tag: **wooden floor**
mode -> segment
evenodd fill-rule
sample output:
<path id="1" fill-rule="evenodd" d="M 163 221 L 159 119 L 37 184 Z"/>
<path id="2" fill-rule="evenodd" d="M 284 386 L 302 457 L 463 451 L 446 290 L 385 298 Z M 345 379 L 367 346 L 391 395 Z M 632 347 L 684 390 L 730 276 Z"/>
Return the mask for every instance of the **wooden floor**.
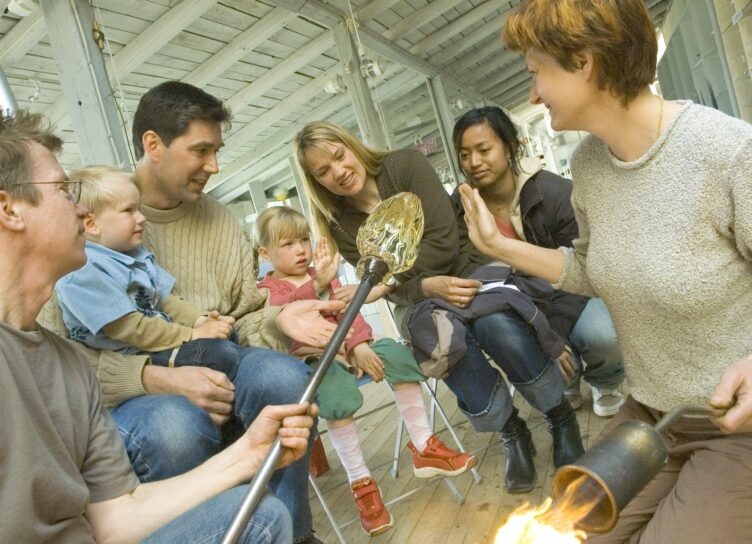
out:
<path id="1" fill-rule="evenodd" d="M 410 495 L 389 506 L 394 520 L 394 528 L 372 539 L 361 530 L 355 507 L 349 492 L 346 476 L 325 433 L 322 439 L 332 469 L 316 479 L 348 543 L 399 544 L 409 543 L 452 544 L 481 544 L 494 542 L 496 529 L 516 507 L 525 502 L 537 505 L 550 495 L 553 470 L 551 440 L 542 415 L 532 409 L 516 394 L 515 403 L 531 429 L 538 452 L 536 459 L 539 483 L 531 493 L 511 496 L 505 492 L 503 483 L 505 451 L 496 433 L 475 433 L 457 406 L 455 398 L 444 385 L 439 384 L 439 398 L 466 449 L 474 452 L 479 460 L 477 468 L 483 479 L 479 485 L 468 472 L 452 480 L 466 497 L 463 505 L 459 504 L 442 479 L 421 480 L 413 476 L 409 452 L 404 447 L 399 459 L 399 476 L 394 480 L 390 473 L 394 449 L 397 415 L 393 405 L 358 420 L 359 433 L 369 467 L 379 484 L 386 504 L 414 490 Z M 590 407 L 589 388 L 582 387 L 587 398 L 577 414 L 586 448 L 592 443 L 608 420 L 596 417 Z M 316 536 L 326 544 L 335 544 L 339 541 L 312 489 L 310 493 Z M 366 400 L 361 413 L 391 402 L 393 398 L 384 384 L 369 384 L 361 389 Z M 436 428 L 444 442 L 453 446 L 452 438 L 438 417 Z M 409 440 L 405 432 L 403 446 Z"/>

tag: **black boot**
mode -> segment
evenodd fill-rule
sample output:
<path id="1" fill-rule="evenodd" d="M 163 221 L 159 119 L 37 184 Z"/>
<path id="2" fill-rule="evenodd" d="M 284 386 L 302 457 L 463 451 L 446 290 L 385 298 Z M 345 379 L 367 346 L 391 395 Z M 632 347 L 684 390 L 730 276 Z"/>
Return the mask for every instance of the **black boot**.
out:
<path id="1" fill-rule="evenodd" d="M 570 464 L 584 454 L 579 425 L 574 412 L 568 400 L 564 399 L 560 405 L 544 414 L 547 422 L 549 430 L 553 438 L 554 462 L 555 467 L 558 468 L 563 465 Z"/>
<path id="2" fill-rule="evenodd" d="M 505 482 L 508 493 L 525 493 L 532 490 L 536 482 L 536 472 L 533 457 L 536 453 L 535 447 L 532 440 L 530 431 L 523 420 L 519 417 L 516 407 L 501 431 L 501 439 L 505 446 L 507 453 L 505 469 Z"/>

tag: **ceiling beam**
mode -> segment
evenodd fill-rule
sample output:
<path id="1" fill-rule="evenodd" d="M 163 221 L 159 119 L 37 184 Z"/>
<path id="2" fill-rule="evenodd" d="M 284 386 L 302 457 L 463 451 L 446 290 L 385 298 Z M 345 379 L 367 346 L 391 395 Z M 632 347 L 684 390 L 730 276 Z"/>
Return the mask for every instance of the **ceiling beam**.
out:
<path id="1" fill-rule="evenodd" d="M 228 147 L 232 147 L 254 136 L 259 132 L 272 125 L 280 119 L 294 111 L 300 106 L 311 100 L 315 96 L 321 93 L 327 81 L 335 77 L 341 68 L 338 64 L 331 68 L 300 88 L 270 109 L 228 137 L 224 142 Z"/>
<path id="2" fill-rule="evenodd" d="M 107 70 L 111 84 L 116 87 L 117 81 L 126 77 L 153 55 L 194 20 L 216 4 L 218 0 L 182 0 L 179 4 L 167 11 L 131 41 L 113 57 L 107 57 L 106 62 Z M 53 123 L 58 124 L 65 117 L 67 110 L 63 94 L 49 107 L 46 113 Z"/>
<path id="3" fill-rule="evenodd" d="M 46 30 L 44 17 L 40 9 L 23 18 L 15 24 L 7 34 L 0 41 L 0 65 L 6 68 L 10 68 L 17 64 L 46 34 Z"/>
<path id="4" fill-rule="evenodd" d="M 227 101 L 227 105 L 235 112 L 242 110 L 246 105 L 283 80 L 288 76 L 313 60 L 334 46 L 333 34 L 327 30 L 286 59 L 273 67 L 269 71 L 233 96 Z M 332 27 L 346 18 L 344 14 L 335 13 L 328 8 L 322 11 L 315 6 L 308 6 L 306 0 L 277 0 L 277 10 L 284 10 L 296 17 L 298 13 L 311 19 L 323 17 L 324 21 L 314 21 Z M 360 9 L 357 13 L 362 23 L 393 5 L 398 0 L 377 0 Z"/>
<path id="5" fill-rule="evenodd" d="M 502 97 L 517 92 L 521 89 L 525 89 L 529 91 L 530 83 L 529 74 L 526 72 L 522 72 L 517 76 L 508 80 L 506 84 L 499 89 L 494 95 L 494 99 L 498 101 Z"/>
<path id="6" fill-rule="evenodd" d="M 218 0 L 184 0 L 169 10 L 152 23 L 141 33 L 131 41 L 111 59 L 107 59 L 108 73 L 115 73 L 120 79 L 125 78 L 161 49 L 166 44 L 192 22 L 216 4 Z"/>
<path id="7" fill-rule="evenodd" d="M 523 68 L 520 72 L 494 86 L 487 89 L 486 93 L 492 97 L 492 99 L 496 99 L 513 88 L 519 85 L 528 85 L 531 77 L 527 70 Z"/>
<path id="8" fill-rule="evenodd" d="M 504 50 L 497 47 L 484 47 L 476 50 L 458 61 L 458 64 L 462 64 L 463 68 L 457 71 L 457 75 L 462 74 L 464 80 L 466 76 L 473 79 L 476 84 L 489 74 L 513 63 L 517 63 L 521 58 L 518 52 Z M 493 61 L 486 62 L 489 56 L 494 56 Z"/>
<path id="9" fill-rule="evenodd" d="M 396 41 L 400 39 L 407 33 L 426 24 L 450 9 L 454 8 L 456 4 L 456 0 L 434 0 L 434 1 L 406 16 L 398 23 L 388 30 L 383 33 L 384 38 L 391 41 Z"/>
<path id="10" fill-rule="evenodd" d="M 231 110 L 236 112 L 240 111 L 259 96 L 287 78 L 293 73 L 309 63 L 334 46 L 332 32 L 327 29 L 288 57 L 271 68 L 263 75 L 244 88 L 226 101 Z"/>
<path id="11" fill-rule="evenodd" d="M 493 74 L 491 78 L 476 82 L 476 85 L 484 94 L 494 96 L 498 95 L 497 87 L 503 84 L 507 81 L 523 72 L 527 74 L 527 66 L 521 62 L 514 62 L 504 67 L 500 72 Z"/>
<path id="12" fill-rule="evenodd" d="M 222 74 L 233 64 L 245 56 L 256 47 L 268 39 L 297 17 L 297 15 L 282 8 L 277 7 L 229 42 L 220 50 L 182 79 L 182 81 L 200 87 L 208 83 Z"/>
<path id="13" fill-rule="evenodd" d="M 461 32 L 493 12 L 500 8 L 498 0 L 486 0 L 486 2 L 478 6 L 446 25 L 436 30 L 433 34 L 422 40 L 417 44 L 410 48 L 410 52 L 418 56 L 420 56 L 434 49 L 451 37 Z"/>
<path id="14" fill-rule="evenodd" d="M 459 39 L 454 43 L 450 44 L 441 51 L 429 57 L 428 61 L 436 65 L 443 65 L 449 63 L 455 57 L 462 54 L 476 44 L 495 34 L 500 37 L 501 27 L 498 20 L 494 19 L 486 23 L 466 36 Z"/>
<path id="15" fill-rule="evenodd" d="M 374 0 L 356 10 L 356 19 L 362 22 L 367 21 L 374 18 L 388 9 L 401 0 Z"/>

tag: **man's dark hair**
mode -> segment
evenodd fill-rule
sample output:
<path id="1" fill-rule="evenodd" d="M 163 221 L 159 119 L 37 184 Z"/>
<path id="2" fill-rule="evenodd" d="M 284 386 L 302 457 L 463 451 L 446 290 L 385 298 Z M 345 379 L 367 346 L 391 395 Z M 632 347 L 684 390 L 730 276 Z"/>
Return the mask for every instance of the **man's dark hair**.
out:
<path id="1" fill-rule="evenodd" d="M 192 85 L 177 81 L 167 81 L 147 91 L 141 98 L 133 120 L 132 139 L 137 159 L 141 158 L 144 154 L 142 139 L 144 133 L 151 130 L 155 132 L 168 147 L 174 139 L 186 134 L 191 122 L 198 120 L 222 124 L 224 129 L 228 130 L 230 126 L 231 113 L 219 99 Z"/>
<path id="2" fill-rule="evenodd" d="M 31 185 L 32 167 L 33 162 L 29 145 L 34 142 L 42 146 L 54 153 L 58 153 L 62 147 L 62 140 L 54 134 L 48 121 L 40 114 L 34 114 L 27 111 L 21 110 L 13 114 L 7 114 L 0 108 L 0 189 L 19 198 L 25 199 L 33 204 L 38 203 L 39 194 L 35 186 Z"/>

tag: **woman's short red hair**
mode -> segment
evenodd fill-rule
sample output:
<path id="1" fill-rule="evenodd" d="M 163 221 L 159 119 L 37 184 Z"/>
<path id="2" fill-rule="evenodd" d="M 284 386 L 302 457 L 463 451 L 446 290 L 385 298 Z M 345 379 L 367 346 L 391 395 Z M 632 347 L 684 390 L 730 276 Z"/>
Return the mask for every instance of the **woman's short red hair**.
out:
<path id="1" fill-rule="evenodd" d="M 573 71 L 580 67 L 581 53 L 589 51 L 594 57 L 596 81 L 599 88 L 609 90 L 626 104 L 633 100 L 641 90 L 654 81 L 657 61 L 657 41 L 655 27 L 643 0 L 523 0 L 506 21 L 502 37 L 510 49 L 524 54 L 529 50 L 536 50 L 553 56 L 565 70 Z"/>

